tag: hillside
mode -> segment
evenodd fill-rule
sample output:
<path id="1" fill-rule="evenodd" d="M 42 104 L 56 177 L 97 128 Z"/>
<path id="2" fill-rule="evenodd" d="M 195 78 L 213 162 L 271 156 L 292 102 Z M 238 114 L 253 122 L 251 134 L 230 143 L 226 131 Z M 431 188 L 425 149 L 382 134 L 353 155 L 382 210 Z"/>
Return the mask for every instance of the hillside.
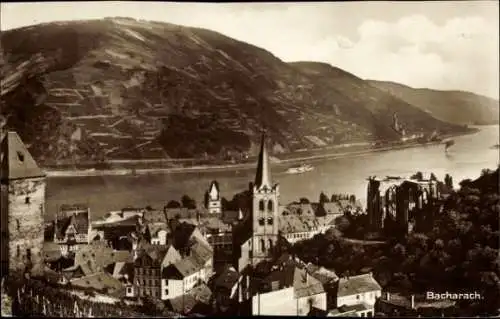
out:
<path id="1" fill-rule="evenodd" d="M 375 87 L 390 93 L 399 98 L 429 113 L 436 118 L 450 123 L 472 125 L 490 125 L 499 123 L 499 101 L 483 96 L 468 92 L 460 91 L 443 91 L 427 89 L 417 89 L 393 82 L 387 82 L 370 80 L 369 83 Z"/>
<path id="2" fill-rule="evenodd" d="M 393 112 L 397 113 L 409 132 L 430 132 L 437 129 L 444 133 L 464 131 L 462 127 L 441 122 L 415 107 L 389 94 L 374 88 L 355 76 L 332 67 L 327 81 L 294 65 L 283 62 L 265 50 L 209 30 L 123 18 L 111 18 L 100 20 L 48 23 L 2 32 L 0 38 L 3 50 L 1 57 L 6 63 L 2 65 L 2 113 L 7 119 L 7 127 L 18 131 L 38 161 L 44 164 L 80 163 L 113 159 L 190 158 L 224 158 L 231 152 L 233 157 L 255 153 L 261 130 L 266 127 L 275 152 L 290 152 L 336 144 L 398 139 L 400 135 L 391 128 Z"/>

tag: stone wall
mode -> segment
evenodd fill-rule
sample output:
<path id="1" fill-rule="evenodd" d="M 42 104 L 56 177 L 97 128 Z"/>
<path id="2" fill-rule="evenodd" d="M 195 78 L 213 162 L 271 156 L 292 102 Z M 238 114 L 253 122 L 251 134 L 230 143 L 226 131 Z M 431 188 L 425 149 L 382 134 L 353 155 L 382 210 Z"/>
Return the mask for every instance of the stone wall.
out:
<path id="1" fill-rule="evenodd" d="M 27 264 L 31 262 L 33 267 L 33 271 L 38 272 L 43 268 L 43 257 L 44 225 L 43 214 L 44 216 L 46 182 L 44 177 L 14 180 L 10 180 L 8 186 L 2 184 L 2 196 L 8 205 L 2 205 L 2 216 L 7 216 L 8 233 L 7 234 L 7 243 L 2 243 L 3 248 L 7 249 L 9 258 L 8 265 L 9 270 L 17 270 L 24 271 Z"/>

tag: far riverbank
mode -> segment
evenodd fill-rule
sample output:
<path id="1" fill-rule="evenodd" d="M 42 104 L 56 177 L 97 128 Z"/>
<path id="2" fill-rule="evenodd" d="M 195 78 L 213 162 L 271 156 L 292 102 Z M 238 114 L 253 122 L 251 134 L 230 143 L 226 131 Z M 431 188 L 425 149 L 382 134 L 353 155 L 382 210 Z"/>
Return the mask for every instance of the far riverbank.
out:
<path id="1" fill-rule="evenodd" d="M 214 165 L 203 165 L 160 168 L 123 169 L 125 168 L 107 169 L 66 170 L 61 170 L 49 169 L 45 170 L 48 177 L 105 176 L 143 175 L 148 174 L 183 173 L 194 173 L 204 171 L 215 171 L 238 170 L 253 169 L 256 163 L 246 163 Z M 424 143 L 418 142 L 407 142 L 403 144 L 380 147 L 376 147 L 360 150 L 354 150 L 342 152 L 330 152 L 323 154 L 318 154 L 307 156 L 301 156 L 285 159 L 280 159 L 273 156 L 271 160 L 273 165 L 279 167 L 297 165 L 305 161 L 329 160 L 342 158 L 362 156 L 376 152 L 380 152 L 427 146 L 432 145 L 442 144 L 443 140 Z M 444 140 L 452 137 L 476 133 L 476 131 L 463 134 L 451 136 L 443 136 Z"/>

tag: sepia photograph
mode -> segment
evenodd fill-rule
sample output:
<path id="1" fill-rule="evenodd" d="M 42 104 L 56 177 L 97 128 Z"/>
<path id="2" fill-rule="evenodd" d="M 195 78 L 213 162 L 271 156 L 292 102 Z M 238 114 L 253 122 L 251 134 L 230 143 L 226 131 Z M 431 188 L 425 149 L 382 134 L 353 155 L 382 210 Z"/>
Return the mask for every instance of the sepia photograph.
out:
<path id="1" fill-rule="evenodd" d="M 1 317 L 80 317 L 151 318 L 280 316 L 287 317 L 500 317 L 500 212 L 499 1 L 191 2 L 106 1 L 4 2 L 0 4 L 0 111 Z"/>

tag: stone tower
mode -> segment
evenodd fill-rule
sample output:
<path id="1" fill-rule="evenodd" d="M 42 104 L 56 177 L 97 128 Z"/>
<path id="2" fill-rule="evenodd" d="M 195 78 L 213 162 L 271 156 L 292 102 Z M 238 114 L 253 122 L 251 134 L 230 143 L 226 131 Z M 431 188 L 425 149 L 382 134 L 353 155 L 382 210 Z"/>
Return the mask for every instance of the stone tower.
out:
<path id="1" fill-rule="evenodd" d="M 207 207 L 209 211 L 210 214 L 220 214 L 222 210 L 221 205 L 221 200 L 219 187 L 217 182 L 212 180 L 208 194 Z"/>
<path id="2" fill-rule="evenodd" d="M 252 264 L 256 264 L 262 260 L 268 258 L 270 251 L 276 244 L 278 237 L 278 218 L 279 196 L 279 184 L 272 185 L 270 167 L 266 143 L 266 135 L 262 136 L 261 149 L 259 155 L 256 176 L 251 190 L 252 194 L 252 225 L 253 229 L 252 244 Z"/>
<path id="3" fill-rule="evenodd" d="M 1 243 L 2 275 L 14 271 L 29 271 L 35 274 L 40 273 L 43 269 L 43 256 L 42 252 L 44 237 L 44 214 L 46 181 L 45 176 L 16 132 L 7 132 L 2 138 L 0 146 L 0 172 L 1 190 L 0 201 L 2 239 Z"/>

